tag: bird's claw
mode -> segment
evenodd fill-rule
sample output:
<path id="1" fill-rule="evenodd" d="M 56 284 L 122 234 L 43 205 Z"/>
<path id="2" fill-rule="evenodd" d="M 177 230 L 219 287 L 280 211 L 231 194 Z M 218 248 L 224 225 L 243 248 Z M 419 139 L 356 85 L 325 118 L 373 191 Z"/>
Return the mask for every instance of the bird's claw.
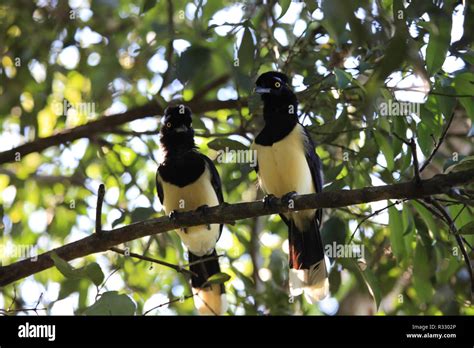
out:
<path id="1" fill-rule="evenodd" d="M 177 218 L 178 215 L 178 211 L 176 210 L 172 210 L 169 214 L 168 216 L 171 221 L 175 222 Z"/>
<path id="2" fill-rule="evenodd" d="M 201 214 L 201 216 L 206 216 L 208 213 L 209 206 L 206 204 L 200 206 L 195 210 Z M 210 230 L 211 228 L 210 224 L 207 224 L 207 229 Z"/>
<path id="3" fill-rule="evenodd" d="M 177 218 L 179 214 L 180 213 L 176 210 L 172 210 L 169 214 L 168 216 L 169 218 L 172 222 L 176 222 Z M 187 228 L 183 227 L 183 228 L 180 229 L 185 233 L 187 233 Z"/>
<path id="4" fill-rule="evenodd" d="M 265 208 L 271 208 L 275 207 L 276 203 L 277 199 L 278 200 L 276 196 L 272 194 L 268 194 L 264 196 L 263 201 L 262 199 Z"/>
<path id="5" fill-rule="evenodd" d="M 295 191 L 291 191 L 283 195 L 281 199 L 284 204 L 289 205 L 289 203 L 299 194 Z"/>
<path id="6" fill-rule="evenodd" d="M 205 204 L 200 206 L 195 210 L 198 212 L 202 215 L 207 215 L 209 207 L 207 204 Z"/>

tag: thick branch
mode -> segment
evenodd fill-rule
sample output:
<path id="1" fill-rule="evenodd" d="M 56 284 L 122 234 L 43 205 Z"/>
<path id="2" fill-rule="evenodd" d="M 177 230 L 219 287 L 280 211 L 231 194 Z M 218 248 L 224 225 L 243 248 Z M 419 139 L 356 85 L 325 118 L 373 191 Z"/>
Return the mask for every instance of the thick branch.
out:
<path id="1" fill-rule="evenodd" d="M 40 138 L 9 150 L 0 153 L 0 164 L 14 161 L 22 158 L 31 153 L 40 152 L 50 147 L 69 142 L 82 138 L 89 138 L 94 134 L 107 132 L 116 127 L 134 120 L 159 115 L 163 113 L 163 107 L 159 105 L 155 100 L 145 105 L 130 110 L 123 113 L 109 116 L 104 116 L 95 121 L 70 129 L 64 130 L 45 138 Z M 246 101 L 239 101 L 233 100 L 223 101 L 215 100 L 202 102 L 193 100 L 186 104 L 196 113 L 199 113 L 216 110 L 237 108 L 240 104 L 246 105 Z"/>
<path id="2" fill-rule="evenodd" d="M 209 208 L 204 215 L 198 211 L 180 213 L 173 222 L 167 217 L 147 220 L 98 234 L 94 234 L 88 237 L 53 250 L 58 256 L 67 261 L 91 254 L 105 251 L 116 245 L 147 236 L 165 232 L 179 228 L 237 220 L 278 213 L 286 212 L 290 210 L 286 204 L 280 201 L 273 206 L 265 206 L 261 200 L 247 203 L 227 204 Z M 294 210 L 300 210 L 322 208 L 335 208 L 383 200 L 396 199 L 415 199 L 443 193 L 452 187 L 474 182 L 474 169 L 460 172 L 438 175 L 428 180 L 423 180 L 418 184 L 411 182 L 352 190 L 328 191 L 317 194 L 302 195 L 294 198 Z M 32 259 L 26 259 L 4 267 L 0 267 L 0 286 L 4 286 L 10 283 L 41 271 L 53 266 L 49 251 L 38 256 L 36 260 Z"/>

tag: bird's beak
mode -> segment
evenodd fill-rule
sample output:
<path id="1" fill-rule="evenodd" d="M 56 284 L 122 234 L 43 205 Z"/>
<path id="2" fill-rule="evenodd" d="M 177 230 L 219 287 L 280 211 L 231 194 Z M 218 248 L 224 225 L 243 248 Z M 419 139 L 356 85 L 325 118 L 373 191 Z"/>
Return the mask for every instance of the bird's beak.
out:
<path id="1" fill-rule="evenodd" d="M 257 86 L 254 90 L 256 93 L 261 94 L 267 94 L 271 92 L 271 89 L 269 88 L 265 88 Z"/>
<path id="2" fill-rule="evenodd" d="M 188 128 L 184 125 L 182 125 L 178 127 L 173 130 L 177 133 L 187 132 L 188 130 Z"/>

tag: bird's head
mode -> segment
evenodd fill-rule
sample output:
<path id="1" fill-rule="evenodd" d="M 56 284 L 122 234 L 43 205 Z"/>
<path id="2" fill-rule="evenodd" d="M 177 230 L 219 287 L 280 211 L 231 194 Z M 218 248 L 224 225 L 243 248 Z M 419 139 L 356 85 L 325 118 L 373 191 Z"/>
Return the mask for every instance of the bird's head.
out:
<path id="1" fill-rule="evenodd" d="M 271 71 L 261 74 L 256 82 L 255 92 L 261 95 L 262 100 L 264 104 L 263 112 L 264 120 L 268 121 L 272 120 L 272 123 L 279 120 L 285 123 L 292 123 L 297 122 L 297 104 L 298 104 L 296 96 L 289 85 L 289 79 L 285 74 L 278 72 Z"/>
<path id="2" fill-rule="evenodd" d="M 162 126 L 160 131 L 162 144 L 170 150 L 171 149 L 186 147 L 194 147 L 194 141 L 193 139 L 194 133 L 192 126 L 191 109 L 184 105 L 178 105 L 176 106 L 171 106 L 165 109 L 162 121 Z"/>
<path id="3" fill-rule="evenodd" d="M 272 71 L 261 74 L 256 81 L 255 92 L 261 95 L 262 100 L 266 103 L 272 103 L 276 105 L 281 105 L 296 104 L 296 97 L 291 88 L 288 84 L 289 80 L 288 76 L 279 72 Z"/>

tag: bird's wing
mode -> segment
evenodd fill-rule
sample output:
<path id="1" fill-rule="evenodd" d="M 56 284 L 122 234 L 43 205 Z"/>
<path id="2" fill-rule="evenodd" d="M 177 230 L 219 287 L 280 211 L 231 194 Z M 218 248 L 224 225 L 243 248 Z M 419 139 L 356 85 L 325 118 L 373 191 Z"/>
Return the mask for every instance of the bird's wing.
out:
<path id="1" fill-rule="evenodd" d="M 164 192 L 163 187 L 161 183 L 159 169 L 159 167 L 156 174 L 156 184 L 158 197 L 160 201 L 161 204 L 164 204 Z"/>
<path id="2" fill-rule="evenodd" d="M 210 171 L 211 177 L 211 183 L 217 196 L 220 205 L 224 200 L 223 196 L 221 180 L 218 172 L 214 164 L 211 159 L 210 159 L 206 156 L 202 154 L 201 155 L 202 157 L 206 163 Z"/>
<path id="3" fill-rule="evenodd" d="M 222 204 L 224 201 L 222 189 L 221 180 L 218 172 L 214 164 L 211 159 L 210 159 L 206 156 L 202 154 L 199 155 L 201 155 L 210 171 L 211 177 L 211 184 L 217 196 L 219 204 Z M 220 224 L 220 230 L 219 239 L 223 229 L 223 224 Z"/>
<path id="4" fill-rule="evenodd" d="M 258 174 L 259 169 L 258 162 L 258 158 L 256 155 L 256 163 L 254 167 L 255 172 Z M 255 152 L 256 153 L 255 145 L 255 141 L 251 144 L 250 149 L 250 150 Z"/>
<path id="5" fill-rule="evenodd" d="M 323 182 L 323 178 L 322 165 L 321 161 L 319 157 L 315 151 L 315 145 L 308 130 L 304 127 L 303 127 L 307 139 L 304 143 L 305 153 L 306 158 L 312 177 L 316 192 L 322 192 Z M 321 222 L 322 215 L 322 211 L 320 208 L 317 213 L 318 218 L 320 224 Z"/>

